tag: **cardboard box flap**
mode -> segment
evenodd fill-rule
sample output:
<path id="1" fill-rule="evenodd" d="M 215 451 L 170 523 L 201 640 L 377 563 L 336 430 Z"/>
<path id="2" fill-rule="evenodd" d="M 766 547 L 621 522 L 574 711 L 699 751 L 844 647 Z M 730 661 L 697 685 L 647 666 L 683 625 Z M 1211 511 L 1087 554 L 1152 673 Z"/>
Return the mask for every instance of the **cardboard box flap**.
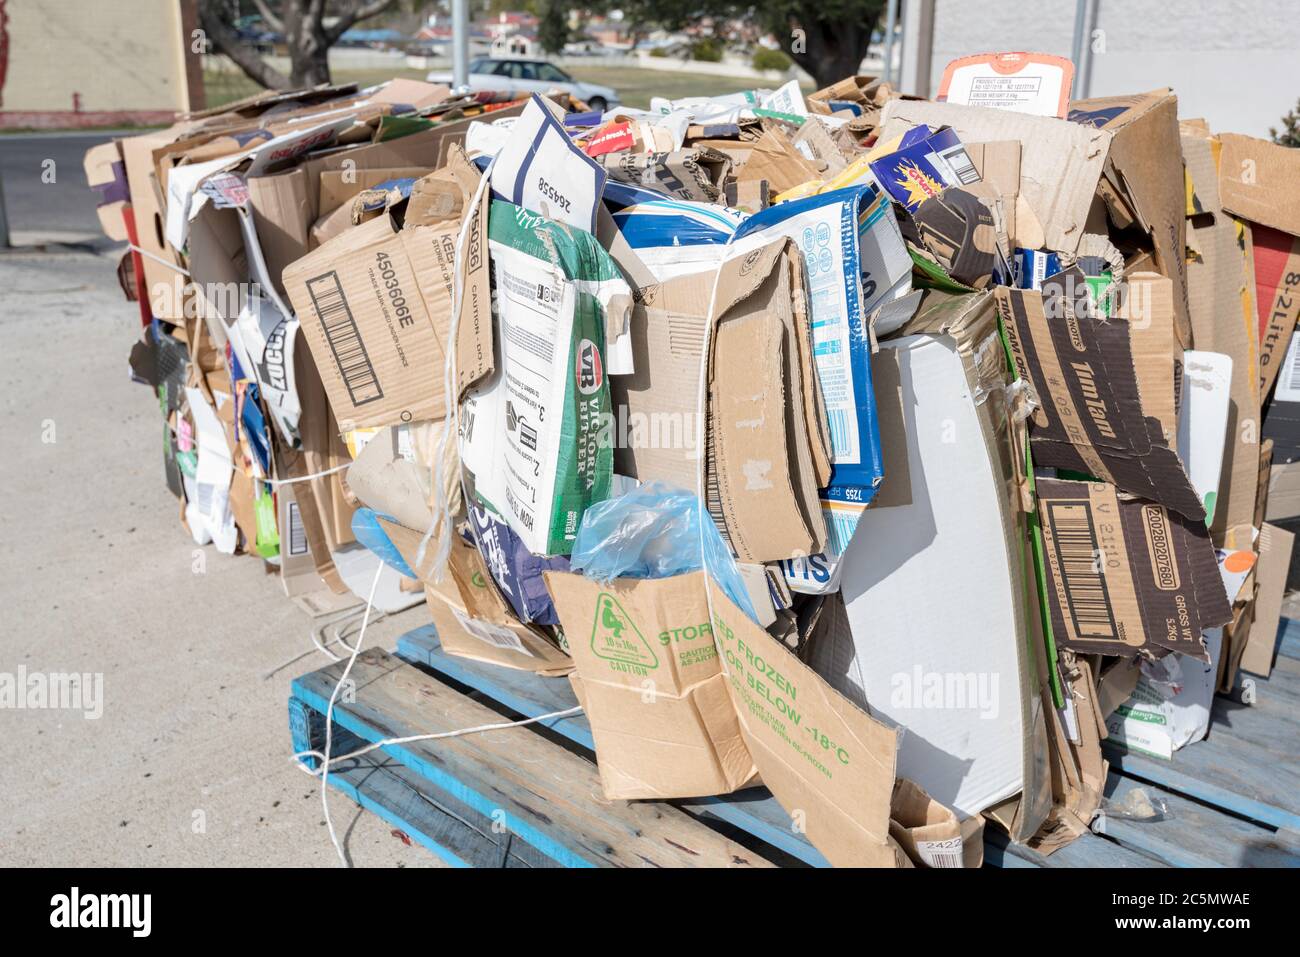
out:
<path id="1" fill-rule="evenodd" d="M 1219 169 L 1219 186 L 1223 208 L 1237 216 L 1300 237 L 1300 150 L 1271 143 L 1264 140 L 1233 133 L 1219 135 L 1222 151 Z"/>
<path id="2" fill-rule="evenodd" d="M 1114 133 L 1051 117 L 1041 117 L 973 106 L 898 99 L 888 102 L 882 113 L 882 129 L 879 139 L 883 142 L 919 124 L 953 128 L 963 143 L 1017 140 L 1021 144 L 1020 191 L 1043 229 L 1047 248 L 1070 253 L 1077 249 Z"/>
<path id="3" fill-rule="evenodd" d="M 803 293 L 793 280 L 794 271 L 803 267 L 793 256 L 793 243 L 783 238 L 723 264 L 719 279 L 709 366 L 709 429 L 708 506 L 738 557 L 745 561 L 770 561 L 816 554 L 825 544 L 826 526 L 818 501 L 817 476 L 809 429 L 816 422 L 804 409 L 810 397 L 803 384 L 812 374 L 810 347 L 800 342 L 810 334 L 796 323 L 792 298 Z"/>
<path id="4" fill-rule="evenodd" d="M 1109 483 L 1040 479 L 1037 483 L 1046 558 L 1047 593 L 1056 645 L 1088 653 L 1130 656 L 1145 648 L 1150 655 L 1164 648 L 1208 660 L 1201 632 L 1231 621 L 1232 614 L 1218 565 L 1203 519 L 1189 519 L 1158 504 L 1122 495 Z"/>
<path id="5" fill-rule="evenodd" d="M 1107 156 L 1106 173 L 1137 217 L 1143 229 L 1151 235 L 1157 267 L 1174 283 L 1173 305 L 1179 339 L 1186 348 L 1192 344 L 1187 298 L 1185 198 L 1176 97 L 1166 89 L 1138 95 L 1076 101 L 1071 104 L 1070 120 L 1115 133 Z"/>
<path id="6" fill-rule="evenodd" d="M 1255 572 L 1258 583 L 1255 617 L 1240 663 L 1240 669 L 1266 677 L 1272 670 L 1277 634 L 1277 624 L 1280 617 L 1295 538 L 1294 534 L 1278 526 L 1265 523 L 1261 527 L 1258 541 L 1259 557 Z"/>
<path id="7" fill-rule="evenodd" d="M 751 782 L 755 768 L 741 735 L 714 645 L 700 575 L 644 580 L 618 580 L 602 585 L 575 574 L 551 571 L 544 574 L 563 625 L 579 678 L 583 704 L 592 728 L 603 792 L 612 799 L 688 797 L 728 793 Z"/>
<path id="8" fill-rule="evenodd" d="M 857 708 L 746 616 L 718 588 L 707 585 L 703 572 L 689 576 L 711 591 L 715 638 L 725 660 L 727 681 L 747 745 L 763 781 L 783 807 L 799 819 L 812 843 L 836 866 L 897 866 L 895 851 L 889 840 L 889 819 L 899 732 Z"/>
<path id="9" fill-rule="evenodd" d="M 1041 291 L 1000 287 L 995 291 L 999 312 L 1019 376 L 1032 382 L 1039 404 L 1031 418 L 1031 441 L 1036 464 L 1079 472 L 1114 483 L 1127 492 L 1167 505 L 1189 518 L 1204 521 L 1204 507 L 1164 433 L 1164 425 L 1145 405 L 1139 384 L 1158 379 L 1156 372 L 1139 373 L 1134 364 L 1138 359 L 1129 322 L 1098 319 L 1090 313 L 1082 273 L 1074 267 L 1045 282 Z"/>
<path id="10" fill-rule="evenodd" d="M 398 231 L 393 216 L 388 213 L 347 230 L 285 269 L 282 278 L 320 373 L 334 414 L 345 431 L 355 428 L 390 425 L 442 418 L 446 411 L 441 379 L 445 337 L 429 314 L 407 245 L 411 239 Z"/>

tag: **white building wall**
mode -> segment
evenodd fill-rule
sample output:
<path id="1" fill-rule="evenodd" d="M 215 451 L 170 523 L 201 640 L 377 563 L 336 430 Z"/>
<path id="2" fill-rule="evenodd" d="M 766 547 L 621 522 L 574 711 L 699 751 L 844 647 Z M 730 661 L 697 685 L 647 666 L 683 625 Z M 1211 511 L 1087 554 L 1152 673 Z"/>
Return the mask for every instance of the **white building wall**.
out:
<path id="1" fill-rule="evenodd" d="M 1076 77 L 1075 96 L 1105 96 L 1172 86 L 1178 98 L 1182 118 L 1207 118 L 1212 129 L 1264 136 L 1300 98 L 1300 0 L 1089 0 L 1090 36 L 1081 75 Z M 936 92 L 944 66 L 954 58 L 975 53 L 1009 51 L 1035 51 L 1070 57 L 1076 0 L 936 0 L 930 96 Z"/>

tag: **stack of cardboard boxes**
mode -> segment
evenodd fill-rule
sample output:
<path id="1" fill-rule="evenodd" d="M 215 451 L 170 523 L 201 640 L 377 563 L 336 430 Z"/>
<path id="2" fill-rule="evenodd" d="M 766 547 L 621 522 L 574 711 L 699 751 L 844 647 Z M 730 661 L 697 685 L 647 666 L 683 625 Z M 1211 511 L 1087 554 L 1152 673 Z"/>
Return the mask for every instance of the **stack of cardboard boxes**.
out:
<path id="1" fill-rule="evenodd" d="M 147 322 L 131 366 L 160 396 L 166 478 L 194 540 L 276 565 L 288 593 L 359 590 L 356 556 L 380 556 L 397 591 L 423 598 L 447 652 L 572 683 L 592 726 L 603 788 L 610 799 L 698 797 L 764 784 L 834 864 L 978 866 L 986 824 L 1048 854 L 1088 829 L 1108 773 L 1101 740 L 1163 756 L 1206 735 L 1213 692 L 1232 690 L 1239 668 L 1267 675 L 1300 507 L 1300 208 L 1300 152 L 1181 121 L 1171 90 L 1069 103 L 1067 75 L 1059 98 L 981 106 L 954 92 L 930 103 L 857 76 L 805 97 L 796 86 L 596 113 L 565 97 L 461 97 L 415 81 L 264 96 L 93 150 L 86 162 L 107 232 L 130 243 L 120 275 Z"/>

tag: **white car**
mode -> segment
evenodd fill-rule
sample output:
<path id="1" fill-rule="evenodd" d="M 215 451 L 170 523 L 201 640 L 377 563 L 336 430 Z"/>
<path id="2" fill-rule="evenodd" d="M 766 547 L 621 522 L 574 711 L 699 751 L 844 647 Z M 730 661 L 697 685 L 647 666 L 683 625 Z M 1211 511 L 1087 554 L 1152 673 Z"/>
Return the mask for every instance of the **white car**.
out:
<path id="1" fill-rule="evenodd" d="M 616 91 L 609 87 L 575 80 L 559 67 L 545 60 L 518 58 L 479 57 L 471 61 L 469 67 L 468 86 L 475 91 L 498 91 L 516 93 L 543 93 L 557 89 L 570 93 L 574 97 L 587 103 L 591 109 L 602 112 L 621 105 Z M 451 72 L 435 71 L 427 75 L 428 82 L 454 85 Z"/>

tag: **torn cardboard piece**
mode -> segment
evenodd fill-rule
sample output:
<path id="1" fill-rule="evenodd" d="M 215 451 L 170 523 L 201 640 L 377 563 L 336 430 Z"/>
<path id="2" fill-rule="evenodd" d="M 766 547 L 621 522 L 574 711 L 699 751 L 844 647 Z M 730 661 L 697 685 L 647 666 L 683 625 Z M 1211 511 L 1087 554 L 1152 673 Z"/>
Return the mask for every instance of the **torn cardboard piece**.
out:
<path id="1" fill-rule="evenodd" d="M 760 563 L 821 553 L 827 529 L 818 502 L 818 486 L 829 478 L 829 456 L 819 408 L 804 405 L 815 402 L 811 353 L 812 335 L 807 322 L 802 266 L 793 254 L 794 243 L 784 238 L 724 263 L 716 279 L 714 331 L 710 341 L 708 396 L 709 457 L 707 502 L 715 521 L 740 560 Z"/>
<path id="2" fill-rule="evenodd" d="M 1269 676 L 1273 665 L 1278 628 L 1295 539 L 1293 534 L 1277 526 L 1263 523 L 1257 543 L 1259 555 L 1255 573 L 1258 586 L 1255 601 L 1255 618 L 1240 661 L 1240 669 L 1265 677 Z"/>
<path id="3" fill-rule="evenodd" d="M 1205 661 L 1209 657 L 1201 637 L 1203 631 L 1228 623 L 1232 613 L 1212 546 L 1202 520 L 1191 520 L 1158 504 L 1124 496 L 1110 483 L 1040 479 L 1037 483 L 1052 626 L 1056 645 L 1084 652 L 1128 656 L 1143 650 L 1169 649 Z"/>
<path id="4" fill-rule="evenodd" d="M 1173 344 L 1167 282 L 1151 273 L 1130 277 L 1129 303 L 1142 309 L 1142 323 L 1101 320 L 1092 315 L 1081 270 L 1074 268 L 1045 280 L 1041 291 L 997 287 L 996 295 L 1000 317 L 1019 376 L 1031 382 L 1039 403 L 1029 422 L 1035 464 L 1069 470 L 1112 482 L 1127 492 L 1167 505 L 1189 518 L 1204 521 L 1204 508 L 1169 441 L 1173 434 Z"/>

